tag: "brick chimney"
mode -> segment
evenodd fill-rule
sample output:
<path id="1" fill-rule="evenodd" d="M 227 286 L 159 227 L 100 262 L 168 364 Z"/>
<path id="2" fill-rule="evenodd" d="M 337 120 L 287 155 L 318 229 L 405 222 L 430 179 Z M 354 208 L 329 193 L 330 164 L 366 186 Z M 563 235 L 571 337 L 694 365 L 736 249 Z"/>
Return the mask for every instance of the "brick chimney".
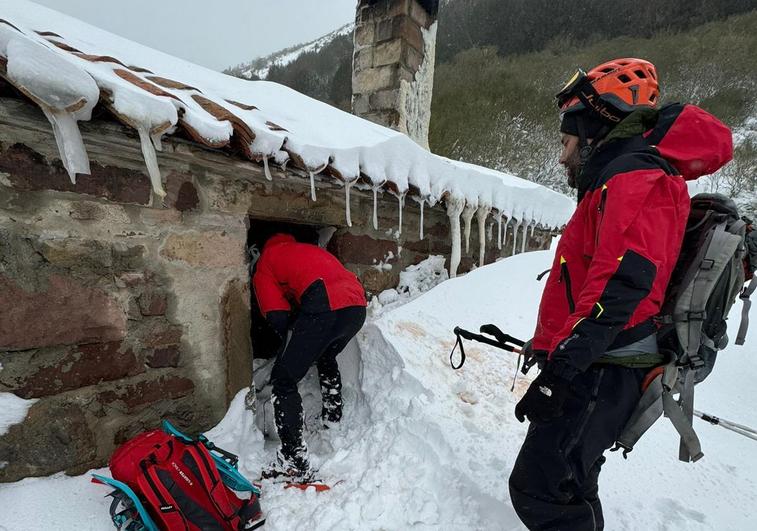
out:
<path id="1" fill-rule="evenodd" d="M 352 80 L 352 112 L 358 116 L 405 133 L 427 150 L 434 71 L 436 34 L 436 21 L 439 0 L 359 0 L 356 19 Z"/>

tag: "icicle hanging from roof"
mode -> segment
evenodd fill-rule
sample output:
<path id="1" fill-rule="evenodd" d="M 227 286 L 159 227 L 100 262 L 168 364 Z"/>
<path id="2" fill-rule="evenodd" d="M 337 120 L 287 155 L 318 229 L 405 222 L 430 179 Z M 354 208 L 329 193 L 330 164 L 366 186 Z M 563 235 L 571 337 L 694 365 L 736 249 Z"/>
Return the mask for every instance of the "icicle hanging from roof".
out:
<path id="1" fill-rule="evenodd" d="M 469 252 L 469 244 L 471 228 L 471 222 L 474 215 L 476 211 L 476 206 L 470 204 L 466 204 L 464 208 L 462 213 L 462 217 L 464 224 L 465 251 L 467 255 Z"/>
<path id="2" fill-rule="evenodd" d="M 317 200 L 316 195 L 316 193 L 314 175 L 313 171 L 308 171 L 309 174 L 310 184 L 311 200 L 315 202 Z"/>
<path id="3" fill-rule="evenodd" d="M 485 265 L 486 236 L 485 233 L 485 221 L 491 210 L 491 206 L 480 206 L 476 212 L 477 222 L 478 222 L 479 244 L 479 265 L 481 266 Z"/>
<path id="4" fill-rule="evenodd" d="M 358 180 L 348 181 L 344 182 L 345 194 L 345 208 L 346 222 L 348 227 L 352 227 L 351 215 L 350 198 L 350 191 L 352 187 Z"/>
<path id="5" fill-rule="evenodd" d="M 464 199 L 450 197 L 446 200 L 447 204 L 447 213 L 450 220 L 451 249 L 450 264 L 450 268 L 449 273 L 451 279 L 457 277 L 457 272 L 461 259 L 461 236 L 460 215 L 463 211 L 465 203 Z"/>
<path id="6" fill-rule="evenodd" d="M 419 227 L 419 239 L 422 240 L 424 239 L 424 207 L 426 200 L 422 197 L 414 197 L 414 199 L 419 205 L 420 212 Z"/>
<path id="7" fill-rule="evenodd" d="M 500 210 L 497 215 L 497 224 L 498 228 L 497 237 L 497 249 L 501 251 L 502 245 L 502 220 L 503 214 Z"/>
<path id="8" fill-rule="evenodd" d="M 522 223 L 522 219 L 518 220 L 514 226 L 513 231 L 513 244 L 512 253 L 510 253 L 514 256 L 516 254 L 518 231 Z"/>
<path id="9" fill-rule="evenodd" d="M 378 226 L 377 203 L 377 195 L 378 189 L 377 185 L 372 187 L 373 201 L 373 213 L 372 218 L 373 226 L 374 230 L 378 230 Z"/>
<path id="10" fill-rule="evenodd" d="M 399 215 L 397 236 L 401 235 L 402 231 L 403 215 L 403 211 L 405 199 L 405 193 L 401 193 L 399 194 L 393 194 L 398 200 Z"/>
<path id="11" fill-rule="evenodd" d="M 317 200 L 316 195 L 315 179 L 315 175 L 322 172 L 328 167 L 329 161 L 326 161 L 326 163 L 322 165 L 323 166 L 316 170 L 311 170 L 308 168 L 310 183 L 311 196 L 311 200 L 315 202 Z"/>
<path id="12" fill-rule="evenodd" d="M 272 181 L 273 179 L 270 170 L 269 166 L 268 157 L 264 155 L 263 160 L 264 170 L 265 176 L 268 181 Z"/>
<path id="13" fill-rule="evenodd" d="M 163 187 L 161 175 L 157 160 L 157 155 L 149 132 L 143 127 L 138 127 L 137 129 L 139 136 L 143 155 L 154 192 L 160 197 L 165 197 L 166 193 Z"/>
<path id="14" fill-rule="evenodd" d="M 523 228 L 523 236 L 521 244 L 521 253 L 525 252 L 528 238 L 528 232 L 531 224 L 530 222 L 526 224 L 525 224 Z"/>
<path id="15" fill-rule="evenodd" d="M 68 173 L 72 183 L 76 183 L 76 174 L 90 174 L 89 159 L 77 124 L 77 120 L 90 120 L 92 110 L 99 99 L 99 89 L 91 76 L 43 45 L 4 24 L 0 24 L 0 54 L 7 56 L 6 70 L 8 79 L 20 90 L 38 104 L 51 124 L 63 165 Z"/>

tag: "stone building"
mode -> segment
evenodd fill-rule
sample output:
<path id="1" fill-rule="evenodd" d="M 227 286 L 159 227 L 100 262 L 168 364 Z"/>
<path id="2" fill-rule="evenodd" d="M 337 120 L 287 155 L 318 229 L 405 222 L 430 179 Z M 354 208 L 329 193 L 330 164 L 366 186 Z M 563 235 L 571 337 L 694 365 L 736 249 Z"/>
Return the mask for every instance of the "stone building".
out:
<path id="1" fill-rule="evenodd" d="M 251 382 L 249 247 L 281 229 L 318 238 L 361 278 L 371 295 L 396 284 L 400 270 L 435 253 L 451 257 L 451 273 L 521 250 L 543 248 L 573 208 L 572 201 L 542 187 L 497 172 L 433 156 L 404 135 L 349 115 L 275 84 L 234 79 L 145 48 L 24 0 L 0 11 L 0 406 L 20 410 L 16 424 L 0 427 L 0 482 L 64 470 L 76 474 L 103 464 L 117 444 L 168 417 L 190 432 L 209 428 L 223 415 L 232 397 Z M 461 215 L 475 243 L 467 253 L 460 239 Z"/>

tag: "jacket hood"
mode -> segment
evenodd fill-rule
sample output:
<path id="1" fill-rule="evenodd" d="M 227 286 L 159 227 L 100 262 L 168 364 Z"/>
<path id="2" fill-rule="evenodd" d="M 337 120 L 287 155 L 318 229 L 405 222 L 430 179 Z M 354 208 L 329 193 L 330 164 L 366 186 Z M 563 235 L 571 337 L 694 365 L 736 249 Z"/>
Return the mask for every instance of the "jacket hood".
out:
<path id="1" fill-rule="evenodd" d="M 733 143 L 731 130 L 714 116 L 695 105 L 687 104 L 670 104 L 660 109 L 656 125 L 644 134 L 646 141 L 677 169 L 686 180 L 692 180 L 715 172 L 729 162 L 733 156 Z"/>
<path id="2" fill-rule="evenodd" d="M 648 145 L 655 149 L 687 180 L 693 180 L 715 172 L 731 160 L 733 155 L 732 131 L 714 116 L 695 105 L 674 103 L 665 106 L 660 109 L 641 109 L 632 113 L 612 130 L 606 138 L 607 142 L 639 135 L 643 135 Z"/>
<path id="3" fill-rule="evenodd" d="M 292 235 L 284 233 L 277 233 L 272 236 L 268 239 L 264 245 L 263 249 L 265 249 L 277 245 L 285 243 L 295 243 L 296 239 Z"/>

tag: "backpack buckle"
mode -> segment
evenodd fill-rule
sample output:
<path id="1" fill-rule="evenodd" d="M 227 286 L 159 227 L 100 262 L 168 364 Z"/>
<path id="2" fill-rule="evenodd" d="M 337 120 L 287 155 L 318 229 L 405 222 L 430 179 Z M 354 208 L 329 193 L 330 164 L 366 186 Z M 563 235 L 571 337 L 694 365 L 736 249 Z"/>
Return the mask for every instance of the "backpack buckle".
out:
<path id="1" fill-rule="evenodd" d="M 714 267 L 715 263 L 715 260 L 711 259 L 703 259 L 700 265 L 700 269 L 703 270 L 710 270 Z"/>
<path id="2" fill-rule="evenodd" d="M 687 319 L 690 321 L 704 321 L 706 317 L 706 311 L 702 310 L 703 311 L 692 311 L 687 313 Z"/>
<path id="3" fill-rule="evenodd" d="M 699 369 L 705 366 L 705 362 L 704 361 L 701 357 L 697 355 L 689 358 L 689 367 L 695 370 Z"/>

